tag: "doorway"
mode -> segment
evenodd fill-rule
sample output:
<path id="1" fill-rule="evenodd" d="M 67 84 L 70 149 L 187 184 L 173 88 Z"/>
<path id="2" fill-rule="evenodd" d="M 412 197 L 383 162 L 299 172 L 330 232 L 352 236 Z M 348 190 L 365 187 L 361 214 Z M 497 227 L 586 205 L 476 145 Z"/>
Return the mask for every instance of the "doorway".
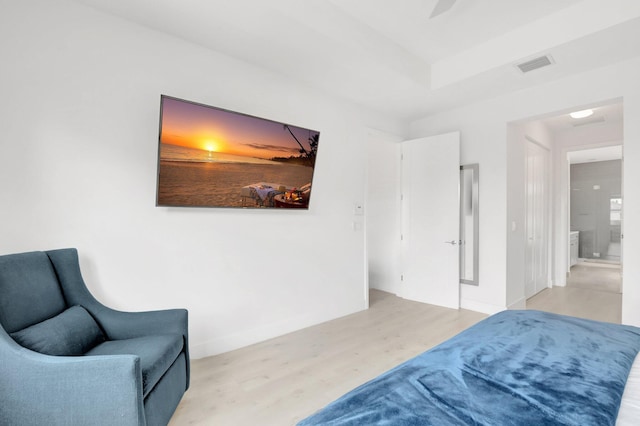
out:
<path id="1" fill-rule="evenodd" d="M 622 189 L 622 145 L 577 151 L 568 152 L 570 193 L 569 216 L 570 233 L 577 244 L 577 256 L 571 259 L 567 287 L 588 288 L 594 290 L 618 293 L 622 293 L 622 210 L 623 206 Z"/>
<path id="2" fill-rule="evenodd" d="M 526 180 L 524 164 L 527 160 L 526 144 L 529 135 L 550 150 L 550 166 L 548 170 L 549 196 L 548 242 L 547 249 L 549 270 L 548 287 L 541 293 L 556 294 L 551 287 L 566 287 L 570 278 L 579 278 L 576 267 L 572 270 L 572 247 L 570 211 L 570 166 L 567 154 L 587 153 L 589 149 L 623 145 L 623 108 L 622 99 L 613 99 L 596 104 L 583 106 L 511 123 L 508 128 L 509 136 L 508 154 L 511 166 L 508 170 L 509 189 L 508 208 L 508 278 L 512 283 L 522 282 L 521 286 L 515 284 L 509 288 L 507 296 L 510 306 L 526 306 L 531 290 L 526 289 L 529 273 L 534 266 L 525 251 L 529 242 L 526 227 Z M 617 255 L 622 263 L 624 252 L 624 226 L 623 222 L 624 196 L 622 189 L 617 194 L 611 193 L 604 214 L 608 217 L 609 239 L 605 248 L 592 249 L 592 255 L 588 265 L 614 261 Z M 585 118 L 578 119 L 571 117 L 570 112 L 591 109 Z M 584 273 L 597 281 L 597 272 L 607 272 L 605 267 L 604 271 L 591 269 Z M 575 261 L 588 259 L 575 252 Z M 619 293 L 616 300 L 621 300 Z"/>

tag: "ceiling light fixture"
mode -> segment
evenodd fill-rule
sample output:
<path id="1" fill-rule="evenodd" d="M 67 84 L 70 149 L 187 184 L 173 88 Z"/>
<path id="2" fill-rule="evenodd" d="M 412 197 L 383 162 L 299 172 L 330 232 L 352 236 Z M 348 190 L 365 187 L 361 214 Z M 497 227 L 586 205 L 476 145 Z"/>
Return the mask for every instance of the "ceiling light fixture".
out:
<path id="1" fill-rule="evenodd" d="M 591 109 L 585 109 L 587 110 L 583 110 L 570 113 L 570 116 L 575 119 L 579 119 L 588 117 L 592 115 L 593 114 L 593 110 Z"/>

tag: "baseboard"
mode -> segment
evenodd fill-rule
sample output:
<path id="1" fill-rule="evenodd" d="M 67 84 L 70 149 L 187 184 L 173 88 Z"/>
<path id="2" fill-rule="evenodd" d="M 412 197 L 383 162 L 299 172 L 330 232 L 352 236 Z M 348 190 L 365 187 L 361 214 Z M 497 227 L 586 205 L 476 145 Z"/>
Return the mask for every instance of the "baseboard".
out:
<path id="1" fill-rule="evenodd" d="M 221 354 L 245 347 L 309 327 L 328 321 L 358 312 L 367 308 L 363 306 L 362 309 L 346 312 L 339 312 L 334 318 L 327 318 L 326 311 L 305 315 L 276 322 L 239 333 L 235 333 L 208 339 L 203 342 L 195 344 L 191 343 L 189 348 L 191 359 L 198 359 Z"/>
<path id="2" fill-rule="evenodd" d="M 507 308 L 489 304 L 465 299 L 461 299 L 460 304 L 460 308 L 487 314 L 492 315 L 505 310 Z"/>
<path id="3" fill-rule="evenodd" d="M 508 305 L 507 309 L 512 310 L 521 310 L 526 309 L 526 298 L 522 298 Z"/>
<path id="4" fill-rule="evenodd" d="M 522 298 L 512 303 L 505 308 L 500 306 L 478 302 L 477 301 L 467 300 L 461 299 L 461 308 L 492 315 L 508 309 L 509 310 L 515 310 L 526 309 L 526 298 Z"/>

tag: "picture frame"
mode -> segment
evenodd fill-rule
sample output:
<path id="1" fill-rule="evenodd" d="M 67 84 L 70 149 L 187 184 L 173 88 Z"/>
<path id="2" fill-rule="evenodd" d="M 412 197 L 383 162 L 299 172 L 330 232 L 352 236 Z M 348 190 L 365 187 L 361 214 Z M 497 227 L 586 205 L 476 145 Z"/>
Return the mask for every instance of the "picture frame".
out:
<path id="1" fill-rule="evenodd" d="M 171 207 L 205 207 L 283 209 L 308 209 L 311 198 L 312 184 L 320 135 L 319 131 L 253 116 L 165 95 L 161 95 L 158 149 L 158 163 L 156 205 Z"/>

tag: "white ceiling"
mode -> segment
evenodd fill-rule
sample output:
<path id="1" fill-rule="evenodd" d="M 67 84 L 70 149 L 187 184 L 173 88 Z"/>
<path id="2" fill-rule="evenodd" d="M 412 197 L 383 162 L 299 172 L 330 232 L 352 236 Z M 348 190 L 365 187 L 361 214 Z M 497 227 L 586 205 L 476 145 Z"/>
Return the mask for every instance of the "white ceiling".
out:
<path id="1" fill-rule="evenodd" d="M 76 1 L 273 71 L 332 95 L 403 120 L 411 120 L 445 109 L 541 83 L 640 55 L 640 0 L 458 0 L 450 10 L 432 19 L 428 18 L 438 0 L 76 0 Z M 523 75 L 513 65 L 543 54 L 551 54 L 556 64 Z"/>

